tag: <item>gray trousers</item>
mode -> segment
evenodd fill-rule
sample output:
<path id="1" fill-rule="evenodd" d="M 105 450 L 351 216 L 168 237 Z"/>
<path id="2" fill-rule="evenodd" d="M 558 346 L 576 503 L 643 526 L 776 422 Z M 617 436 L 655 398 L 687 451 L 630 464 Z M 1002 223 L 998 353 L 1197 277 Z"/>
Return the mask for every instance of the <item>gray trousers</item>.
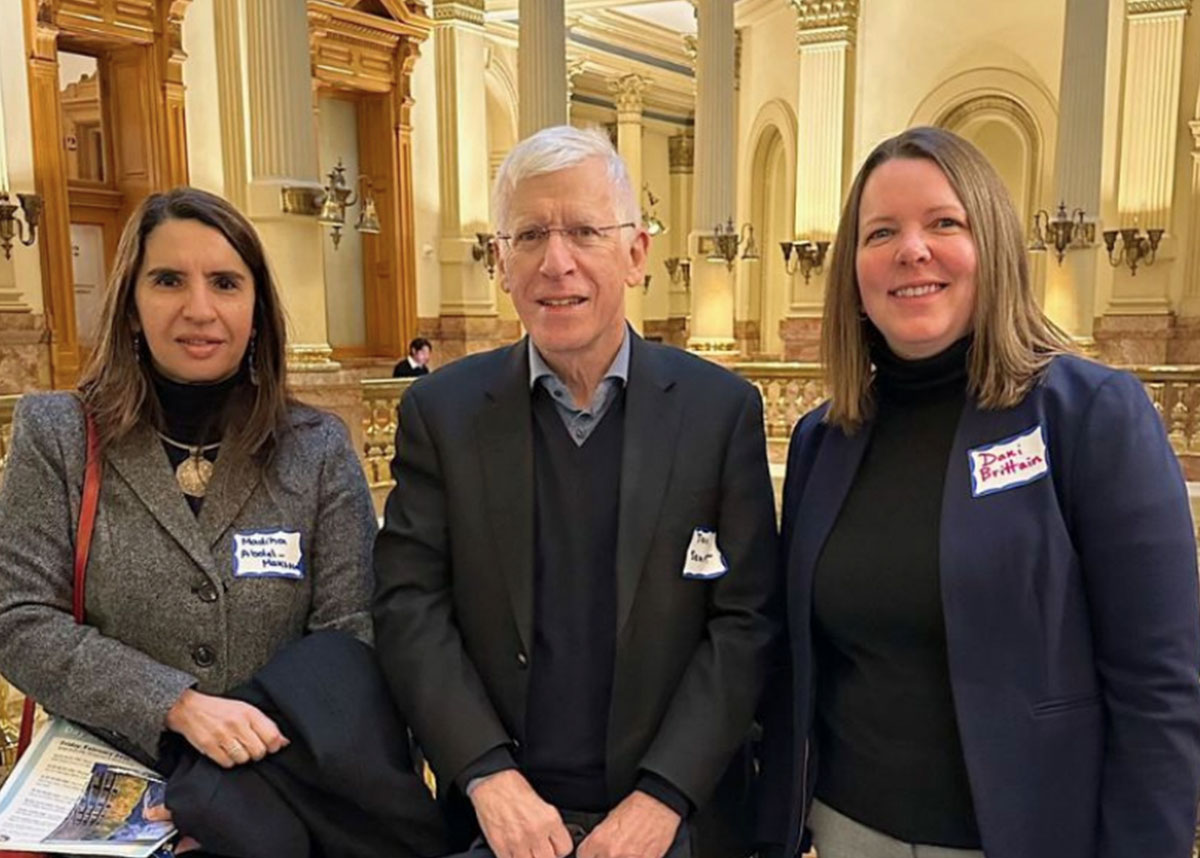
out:
<path id="1" fill-rule="evenodd" d="M 811 831 L 818 858 L 985 858 L 982 851 L 956 849 L 937 846 L 906 843 L 855 821 L 814 799 L 808 819 L 808 826 Z"/>

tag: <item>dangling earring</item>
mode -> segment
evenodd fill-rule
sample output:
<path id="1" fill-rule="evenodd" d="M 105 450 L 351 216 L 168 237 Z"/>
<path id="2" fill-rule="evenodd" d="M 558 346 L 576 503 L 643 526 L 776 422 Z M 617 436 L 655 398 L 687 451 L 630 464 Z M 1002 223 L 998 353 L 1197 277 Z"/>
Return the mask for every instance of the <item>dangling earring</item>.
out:
<path id="1" fill-rule="evenodd" d="M 253 330 L 247 351 L 247 360 L 250 383 L 254 386 L 258 386 L 259 382 L 258 371 L 256 363 L 256 350 L 257 332 Z"/>
<path id="2" fill-rule="evenodd" d="M 140 363 L 141 357 L 141 336 L 139 332 L 134 332 L 132 339 L 132 350 L 134 357 L 136 363 Z"/>

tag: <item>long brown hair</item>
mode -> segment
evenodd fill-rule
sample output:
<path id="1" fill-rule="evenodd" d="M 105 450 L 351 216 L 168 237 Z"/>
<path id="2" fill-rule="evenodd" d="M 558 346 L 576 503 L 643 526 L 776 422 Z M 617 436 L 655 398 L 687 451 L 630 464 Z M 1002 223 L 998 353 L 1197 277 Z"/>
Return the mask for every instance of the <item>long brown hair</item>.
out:
<path id="1" fill-rule="evenodd" d="M 101 445 L 117 441 L 142 421 L 161 429 L 163 418 L 150 373 L 149 359 L 140 353 L 133 324 L 136 319 L 135 288 L 142 266 L 147 236 L 168 219 L 194 220 L 219 231 L 243 260 L 253 277 L 255 294 L 253 315 L 254 347 L 243 359 L 247 379 L 231 394 L 223 435 L 234 454 L 255 455 L 287 424 L 289 399 L 286 386 L 286 330 L 281 304 L 260 240 L 250 222 L 225 199 L 195 188 L 181 187 L 148 196 L 129 218 L 122 233 L 99 322 L 98 343 L 77 384 L 84 404 L 96 421 Z"/>
<path id="2" fill-rule="evenodd" d="M 973 339 L 968 358 L 968 389 L 979 406 L 988 410 L 1016 406 L 1055 354 L 1076 351 L 1071 338 L 1048 318 L 1037 304 L 1030 280 L 1021 224 L 1004 183 L 983 154 L 973 145 L 945 129 L 918 126 L 882 142 L 870 153 L 854 180 L 842 213 L 832 253 L 823 321 L 821 350 L 832 404 L 825 420 L 852 433 L 873 413 L 872 378 L 868 339 L 869 322 L 863 310 L 856 273 L 860 204 L 866 181 L 876 168 L 894 158 L 926 159 L 938 165 L 964 207 L 977 252 L 976 297 L 972 323 Z"/>

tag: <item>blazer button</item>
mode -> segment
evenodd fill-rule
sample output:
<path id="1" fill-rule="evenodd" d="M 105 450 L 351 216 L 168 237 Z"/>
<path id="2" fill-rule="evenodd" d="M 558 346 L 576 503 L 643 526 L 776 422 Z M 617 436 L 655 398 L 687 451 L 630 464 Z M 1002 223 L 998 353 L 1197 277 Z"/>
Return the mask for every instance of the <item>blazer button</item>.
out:
<path id="1" fill-rule="evenodd" d="M 211 582 L 207 581 L 202 584 L 193 587 L 193 591 L 202 602 L 211 603 L 217 601 L 218 597 L 218 593 L 216 588 Z"/>
<path id="2" fill-rule="evenodd" d="M 524 652 L 517 652 L 516 658 L 518 665 L 521 669 L 527 668 L 528 664 L 528 658 Z"/>
<path id="3" fill-rule="evenodd" d="M 215 663 L 216 659 L 215 653 L 212 648 L 206 645 L 198 645 L 192 649 L 192 658 L 196 665 L 203 668 L 211 667 Z"/>

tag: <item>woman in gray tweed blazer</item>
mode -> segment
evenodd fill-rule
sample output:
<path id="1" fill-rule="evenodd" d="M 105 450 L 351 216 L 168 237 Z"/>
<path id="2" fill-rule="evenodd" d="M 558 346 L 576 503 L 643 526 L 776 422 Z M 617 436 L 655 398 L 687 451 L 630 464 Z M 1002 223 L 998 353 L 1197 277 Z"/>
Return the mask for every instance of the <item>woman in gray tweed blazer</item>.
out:
<path id="1" fill-rule="evenodd" d="M 340 420 L 290 400 L 285 387 L 285 325 L 261 244 L 249 223 L 226 201 L 201 191 L 183 188 L 147 198 L 123 232 L 94 353 L 76 392 L 28 395 L 17 404 L 9 462 L 0 496 L 0 672 L 49 710 L 109 736 L 116 734 L 151 760 L 160 758 L 162 737 L 175 732 L 211 761 L 226 768 L 261 759 L 289 743 L 275 722 L 252 704 L 220 696 L 251 678 L 284 645 L 314 631 L 334 628 L 370 643 L 368 570 L 376 524 L 367 484 Z M 72 565 L 85 462 L 85 408 L 95 420 L 102 447 L 103 479 L 87 575 L 85 624 L 72 619 Z"/>

